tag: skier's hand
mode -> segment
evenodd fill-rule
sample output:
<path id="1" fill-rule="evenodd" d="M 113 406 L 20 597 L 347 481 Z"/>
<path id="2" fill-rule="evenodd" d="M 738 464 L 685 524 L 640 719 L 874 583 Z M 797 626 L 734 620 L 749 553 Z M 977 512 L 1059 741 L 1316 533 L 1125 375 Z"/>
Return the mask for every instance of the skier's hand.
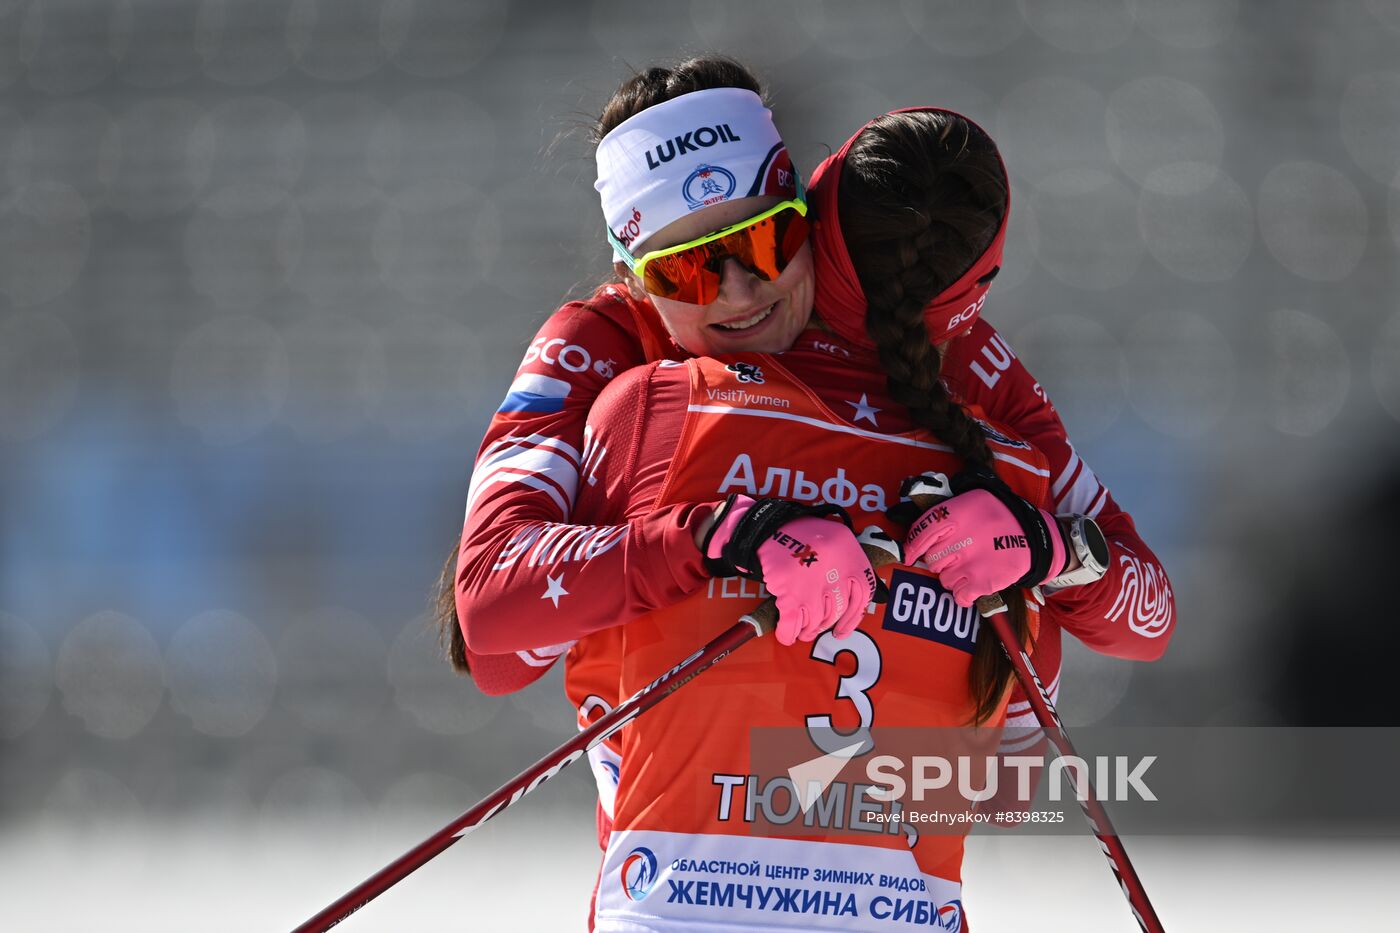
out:
<path id="1" fill-rule="evenodd" d="M 834 506 L 807 506 L 781 499 L 754 499 L 738 494 L 730 496 L 715 514 L 714 523 L 702 545 L 707 567 L 714 576 L 742 576 L 762 581 L 775 599 L 780 617 L 774 634 L 782 645 L 792 645 L 796 640 L 811 641 L 830 627 L 839 639 L 848 636 L 860 622 L 870 601 L 877 596 L 878 581 L 842 509 Z"/>
<path id="2" fill-rule="evenodd" d="M 959 605 L 972 606 L 978 598 L 1012 586 L 1034 586 L 1053 578 L 1063 571 L 1068 550 L 1055 517 L 1018 496 L 992 474 L 968 470 L 953 477 L 952 488 L 956 494 L 926 511 L 912 524 L 905 545 L 905 562 L 922 566 L 937 574 Z"/>

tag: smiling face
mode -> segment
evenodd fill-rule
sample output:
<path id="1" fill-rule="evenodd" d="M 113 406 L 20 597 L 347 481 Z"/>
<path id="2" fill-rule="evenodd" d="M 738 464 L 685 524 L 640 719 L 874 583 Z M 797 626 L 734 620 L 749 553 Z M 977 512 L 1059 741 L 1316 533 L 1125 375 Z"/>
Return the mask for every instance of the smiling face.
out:
<path id="1" fill-rule="evenodd" d="M 718 298 L 707 305 L 696 305 L 648 295 L 674 340 L 683 348 L 694 355 L 715 355 L 742 352 L 780 352 L 789 349 L 810 320 L 813 301 L 814 279 L 810 245 L 805 243 L 776 280 L 766 282 L 731 258 L 725 259 Z M 736 199 L 705 208 L 675 221 L 631 249 L 636 256 L 684 243 L 755 216 L 781 202 L 779 197 L 767 196 Z M 626 276 L 634 291 L 643 293 L 643 285 L 625 264 L 615 263 L 618 273 Z"/>

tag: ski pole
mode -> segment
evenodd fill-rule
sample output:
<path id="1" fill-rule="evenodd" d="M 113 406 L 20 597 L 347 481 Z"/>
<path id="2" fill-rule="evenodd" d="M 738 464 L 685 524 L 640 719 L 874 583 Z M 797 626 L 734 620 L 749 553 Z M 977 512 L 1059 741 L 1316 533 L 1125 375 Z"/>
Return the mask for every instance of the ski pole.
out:
<path id="1" fill-rule="evenodd" d="M 568 766 L 629 722 L 752 639 L 773 632 L 778 620 L 776 602 L 771 596 L 716 637 L 589 726 L 513 778 L 464 813 L 294 929 L 293 933 L 322 933 L 349 917 L 363 906 Z M 899 545 L 873 525 L 859 535 L 867 557 L 875 569 L 899 558 Z"/>
<path id="2" fill-rule="evenodd" d="M 995 632 L 1040 725 L 1058 754 L 1063 757 L 1078 757 L 1051 699 L 1023 646 L 1017 643 L 1007 617 L 1007 606 L 1001 595 L 996 593 L 979 598 L 975 607 Z M 1164 933 L 1164 928 L 1149 899 L 1144 887 L 1089 778 L 1085 775 L 1086 793 L 1077 793 L 1082 810 L 1136 919 L 1145 933 Z M 951 495 L 951 487 L 945 475 L 930 473 L 914 479 L 905 495 L 919 510 L 924 511 Z"/>

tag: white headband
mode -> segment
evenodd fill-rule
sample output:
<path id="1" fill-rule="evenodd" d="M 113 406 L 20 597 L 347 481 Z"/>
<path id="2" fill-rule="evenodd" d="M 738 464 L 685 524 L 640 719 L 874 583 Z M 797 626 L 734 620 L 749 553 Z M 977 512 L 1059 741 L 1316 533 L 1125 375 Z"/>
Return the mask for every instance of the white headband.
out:
<path id="1" fill-rule="evenodd" d="M 755 92 L 736 88 L 714 88 L 688 93 L 648 108 L 621 123 L 600 141 L 596 155 L 598 178 L 594 186 L 600 194 L 605 219 L 614 236 L 629 250 L 662 228 L 696 210 L 733 198 L 775 194 L 790 198 L 796 195 L 795 172 L 769 111 Z"/>

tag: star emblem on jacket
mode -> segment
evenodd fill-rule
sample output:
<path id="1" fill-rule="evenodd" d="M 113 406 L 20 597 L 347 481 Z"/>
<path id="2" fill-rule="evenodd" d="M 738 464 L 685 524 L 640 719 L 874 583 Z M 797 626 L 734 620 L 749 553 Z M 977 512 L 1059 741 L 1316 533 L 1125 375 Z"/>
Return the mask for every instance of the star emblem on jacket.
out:
<path id="1" fill-rule="evenodd" d="M 556 576 L 547 575 L 547 589 L 540 599 L 548 599 L 552 601 L 557 610 L 560 597 L 571 595 L 562 585 L 563 574 Z"/>
<path id="2" fill-rule="evenodd" d="M 875 416 L 881 409 L 870 405 L 867 393 L 862 393 L 858 401 L 846 401 L 846 403 L 856 409 L 851 421 L 867 420 L 871 424 L 878 427 L 878 423 Z"/>

